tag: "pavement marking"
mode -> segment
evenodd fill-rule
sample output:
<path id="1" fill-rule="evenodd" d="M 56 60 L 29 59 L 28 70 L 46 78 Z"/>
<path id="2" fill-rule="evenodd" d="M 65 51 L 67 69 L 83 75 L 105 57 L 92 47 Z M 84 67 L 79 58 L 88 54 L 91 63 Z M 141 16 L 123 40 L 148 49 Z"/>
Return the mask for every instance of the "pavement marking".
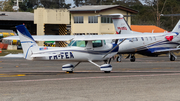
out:
<path id="1" fill-rule="evenodd" d="M 97 79 L 112 78 L 120 78 L 135 77 L 147 77 L 162 76 L 171 76 L 180 75 L 180 73 L 171 73 L 169 74 L 156 74 L 142 75 L 128 75 L 114 76 L 102 76 L 88 77 L 81 77 L 67 78 L 60 78 L 46 79 L 41 79 L 27 80 L 22 80 L 8 81 L 0 81 L 1 83 L 4 82 L 33 82 L 48 81 L 54 81 L 69 80 L 73 80 L 88 79 Z"/>
<path id="2" fill-rule="evenodd" d="M 26 76 L 26 74 L 0 74 L 0 77 L 15 77 Z"/>
<path id="3" fill-rule="evenodd" d="M 134 68 L 130 69 L 124 68 L 120 68 L 119 70 L 124 72 L 125 71 L 131 71 L 144 70 L 150 70 L 150 69 L 154 70 L 167 69 L 176 69 L 173 67 L 161 67 L 157 68 Z"/>

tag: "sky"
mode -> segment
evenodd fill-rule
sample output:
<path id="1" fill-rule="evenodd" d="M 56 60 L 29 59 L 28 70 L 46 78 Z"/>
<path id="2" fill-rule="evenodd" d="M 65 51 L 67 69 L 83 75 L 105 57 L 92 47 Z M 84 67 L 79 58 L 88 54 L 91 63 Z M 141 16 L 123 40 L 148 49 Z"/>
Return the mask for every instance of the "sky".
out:
<path id="1" fill-rule="evenodd" d="M 74 3 L 73 0 L 65 0 L 65 3 L 68 4 L 70 3 L 72 8 L 74 6 L 76 6 L 72 3 Z"/>

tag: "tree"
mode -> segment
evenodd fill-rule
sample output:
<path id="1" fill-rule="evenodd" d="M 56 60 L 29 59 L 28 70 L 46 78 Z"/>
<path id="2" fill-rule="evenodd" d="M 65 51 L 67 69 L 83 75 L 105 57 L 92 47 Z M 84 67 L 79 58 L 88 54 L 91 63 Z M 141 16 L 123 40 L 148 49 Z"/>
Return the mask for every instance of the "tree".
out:
<path id="1" fill-rule="evenodd" d="M 12 8 L 14 4 L 13 0 L 5 0 L 3 4 L 3 8 L 2 11 L 14 11 Z"/>

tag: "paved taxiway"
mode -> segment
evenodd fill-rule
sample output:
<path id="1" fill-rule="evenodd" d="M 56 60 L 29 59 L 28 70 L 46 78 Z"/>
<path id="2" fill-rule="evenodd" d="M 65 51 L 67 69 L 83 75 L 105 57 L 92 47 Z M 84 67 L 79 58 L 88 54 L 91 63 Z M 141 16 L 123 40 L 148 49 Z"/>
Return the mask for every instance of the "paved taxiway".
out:
<path id="1" fill-rule="evenodd" d="M 180 58 L 173 62 L 169 61 L 168 57 L 142 57 L 136 59 L 136 62 L 129 62 L 129 58 L 128 60 L 123 59 L 123 62 L 119 63 L 112 61 L 111 64 L 113 67 L 113 71 L 110 73 L 105 73 L 100 71 L 99 68 L 89 63 L 82 63 L 75 69 L 74 73 L 70 74 L 61 71 L 61 66 L 70 62 L 54 61 L 30 61 L 23 59 L 16 59 L 0 58 L 0 101 L 111 101 L 173 101 L 180 101 Z M 102 64 L 102 62 L 98 62 L 98 64 Z"/>

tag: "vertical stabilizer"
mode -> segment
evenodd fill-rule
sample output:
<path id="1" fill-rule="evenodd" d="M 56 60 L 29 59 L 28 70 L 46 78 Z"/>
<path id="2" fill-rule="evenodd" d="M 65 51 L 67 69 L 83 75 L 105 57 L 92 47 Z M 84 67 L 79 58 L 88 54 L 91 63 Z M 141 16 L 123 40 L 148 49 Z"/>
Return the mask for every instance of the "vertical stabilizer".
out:
<path id="1" fill-rule="evenodd" d="M 109 15 L 102 15 L 100 16 L 107 17 L 111 17 L 113 21 L 116 32 L 116 34 L 131 34 L 132 33 L 131 29 L 128 24 L 124 18 L 125 17 L 121 14 L 111 14 Z"/>
<path id="2" fill-rule="evenodd" d="M 180 32 L 180 19 L 172 31 L 173 32 Z"/>
<path id="3" fill-rule="evenodd" d="M 32 60 L 34 58 L 31 58 L 31 56 L 33 53 L 34 52 L 38 51 L 38 46 L 33 38 L 25 26 L 26 25 L 18 25 L 20 26 L 16 26 L 19 38 L 20 38 L 21 43 L 23 51 L 24 57 L 25 58 L 29 60 Z"/>

